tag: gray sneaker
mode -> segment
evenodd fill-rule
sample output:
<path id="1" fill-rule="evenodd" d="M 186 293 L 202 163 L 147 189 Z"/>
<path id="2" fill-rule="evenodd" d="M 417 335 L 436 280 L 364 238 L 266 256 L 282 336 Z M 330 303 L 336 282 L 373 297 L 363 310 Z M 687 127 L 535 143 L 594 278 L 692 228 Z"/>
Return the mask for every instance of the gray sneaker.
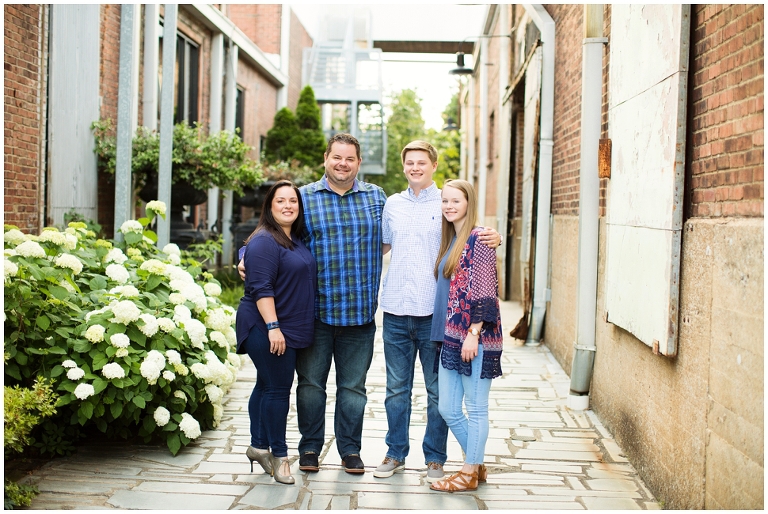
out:
<path id="1" fill-rule="evenodd" d="M 394 473 L 403 471 L 405 467 L 404 463 L 388 457 L 386 457 L 383 461 L 375 470 L 373 474 L 375 478 L 386 478 L 391 477 Z"/>
<path id="2" fill-rule="evenodd" d="M 429 462 L 427 465 L 427 474 L 426 478 L 427 482 L 432 483 L 442 480 L 445 476 L 443 465 L 435 462 Z"/>

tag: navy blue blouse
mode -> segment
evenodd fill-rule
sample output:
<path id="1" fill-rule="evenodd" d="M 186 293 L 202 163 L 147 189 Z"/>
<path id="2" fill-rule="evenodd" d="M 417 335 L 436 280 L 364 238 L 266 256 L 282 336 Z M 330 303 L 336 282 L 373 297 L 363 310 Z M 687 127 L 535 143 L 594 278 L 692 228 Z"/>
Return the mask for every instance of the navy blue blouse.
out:
<path id="1" fill-rule="evenodd" d="M 261 298 L 273 297 L 278 321 L 288 347 L 295 348 L 306 348 L 314 342 L 314 315 L 317 274 L 316 263 L 312 255 L 300 239 L 293 237 L 294 249 L 290 250 L 278 244 L 272 235 L 266 231 L 261 231 L 251 239 L 245 249 L 244 262 L 246 273 L 244 294 L 237 311 L 236 325 L 237 343 L 237 353 L 246 353 L 243 344 L 253 327 L 257 327 L 263 334 L 268 335 L 266 325 L 255 303 Z"/>

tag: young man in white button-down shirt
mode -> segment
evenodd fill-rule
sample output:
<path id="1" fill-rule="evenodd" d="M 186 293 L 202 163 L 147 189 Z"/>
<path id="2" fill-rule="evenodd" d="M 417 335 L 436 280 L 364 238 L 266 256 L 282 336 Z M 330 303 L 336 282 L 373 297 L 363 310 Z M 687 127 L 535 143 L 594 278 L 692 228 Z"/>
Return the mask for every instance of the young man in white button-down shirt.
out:
<path id="1" fill-rule="evenodd" d="M 417 352 L 421 362 L 428 397 L 427 410 L 427 424 L 422 447 L 427 467 L 427 481 L 433 482 L 444 477 L 443 466 L 447 458 L 446 451 L 448 429 L 438 410 L 438 378 L 434 366 L 439 344 L 430 340 L 436 284 L 433 270 L 439 249 L 441 233 L 441 192 L 431 178 L 438 167 L 438 153 L 432 144 L 418 140 L 410 143 L 402 150 L 401 157 L 409 188 L 388 198 L 382 215 L 383 253 L 392 250 L 388 272 L 384 279 L 380 305 L 384 312 L 383 333 L 387 378 L 385 405 L 388 422 L 388 431 L 385 441 L 389 448 L 384 460 L 374 472 L 374 477 L 385 478 L 403 470 L 406 457 L 409 451 L 409 430 L 411 411 L 411 399 Z M 487 245 L 494 247 L 500 244 L 502 238 L 495 230 L 486 230 L 482 238 Z"/>

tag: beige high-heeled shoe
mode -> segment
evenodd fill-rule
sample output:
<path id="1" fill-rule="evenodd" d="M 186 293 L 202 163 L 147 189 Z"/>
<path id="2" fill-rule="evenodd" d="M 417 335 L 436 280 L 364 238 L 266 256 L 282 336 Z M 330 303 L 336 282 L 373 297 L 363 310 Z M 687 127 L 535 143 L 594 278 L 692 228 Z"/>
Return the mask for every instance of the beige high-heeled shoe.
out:
<path id="1" fill-rule="evenodd" d="M 271 466 L 273 471 L 273 476 L 276 482 L 287 484 L 295 484 L 295 479 L 290 473 L 290 465 L 289 468 L 289 474 L 285 475 L 281 474 L 280 470 L 282 463 L 289 463 L 288 457 L 275 457 L 274 454 L 270 453 Z"/>
<path id="2" fill-rule="evenodd" d="M 251 470 L 251 474 L 253 471 L 253 463 L 254 461 L 258 462 L 266 474 L 272 475 L 273 469 L 271 459 L 271 453 L 267 450 L 261 450 L 251 446 L 250 445 L 246 451 L 246 457 L 250 460 Z"/>

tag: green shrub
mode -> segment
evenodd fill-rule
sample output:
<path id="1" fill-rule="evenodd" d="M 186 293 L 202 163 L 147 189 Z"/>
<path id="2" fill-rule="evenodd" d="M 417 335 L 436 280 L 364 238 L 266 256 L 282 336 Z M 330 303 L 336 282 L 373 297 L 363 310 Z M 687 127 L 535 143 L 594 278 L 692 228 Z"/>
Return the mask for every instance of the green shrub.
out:
<path id="1" fill-rule="evenodd" d="M 37 488 L 33 486 L 16 483 L 5 478 L 4 485 L 4 510 L 12 510 L 17 507 L 29 507 L 33 498 L 38 492 Z"/>
<path id="2" fill-rule="evenodd" d="M 203 431 L 217 426 L 223 413 L 221 399 L 235 379 L 242 360 L 235 353 L 234 309 L 220 303 L 221 285 L 194 260 L 182 257 L 177 246 L 171 244 L 160 250 L 155 245 L 156 235 L 147 228 L 156 212 L 164 216 L 166 206 L 160 202 L 148 202 L 149 217 L 125 222 L 120 229 L 125 241 L 120 243 L 99 239 L 81 223 L 71 223 L 64 233 L 48 227 L 38 236 L 24 234 L 14 227 L 6 226 L 4 270 L 5 284 L 5 342 L 9 359 L 5 369 L 6 384 L 26 386 L 38 375 L 54 380 L 59 397 L 56 418 L 59 425 L 98 429 L 112 437 L 141 436 L 146 442 L 158 438 L 165 441 L 173 455 Z"/>
<path id="3" fill-rule="evenodd" d="M 55 407 L 58 397 L 53 390 L 53 381 L 41 377 L 37 378 L 32 388 L 23 388 L 18 385 L 4 387 L 4 448 L 6 456 L 9 452 L 21 453 L 30 442 L 30 434 L 33 428 L 39 424 L 42 418 L 53 415 L 56 411 Z"/>

